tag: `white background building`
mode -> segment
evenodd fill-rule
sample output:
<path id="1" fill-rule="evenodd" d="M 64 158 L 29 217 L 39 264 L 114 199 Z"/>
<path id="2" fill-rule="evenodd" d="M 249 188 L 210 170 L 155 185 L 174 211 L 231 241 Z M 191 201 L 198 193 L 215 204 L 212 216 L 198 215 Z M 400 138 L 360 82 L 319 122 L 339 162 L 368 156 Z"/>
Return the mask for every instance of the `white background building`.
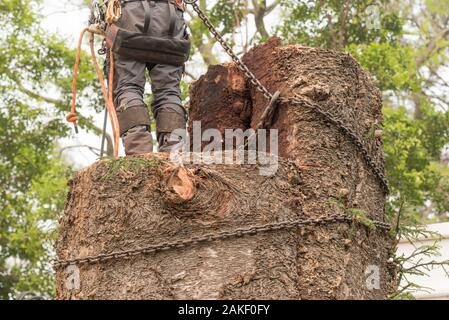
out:
<path id="1" fill-rule="evenodd" d="M 437 267 L 429 271 L 425 271 L 429 276 L 409 276 L 408 279 L 425 288 L 427 288 L 426 291 L 414 292 L 412 293 L 417 299 L 424 300 L 428 299 L 449 300 L 449 278 L 441 267 Z M 428 230 L 438 232 L 442 237 L 442 241 L 437 243 L 440 249 L 441 256 L 437 257 L 424 258 L 422 262 L 431 260 L 442 261 L 449 261 L 449 223 L 445 223 L 433 224 L 428 226 Z M 425 245 L 433 245 L 437 239 L 437 237 L 431 238 L 423 238 L 411 245 L 406 239 L 401 241 L 398 248 L 398 255 L 403 255 L 408 256 L 418 247 Z M 449 265 L 447 269 L 449 272 Z"/>

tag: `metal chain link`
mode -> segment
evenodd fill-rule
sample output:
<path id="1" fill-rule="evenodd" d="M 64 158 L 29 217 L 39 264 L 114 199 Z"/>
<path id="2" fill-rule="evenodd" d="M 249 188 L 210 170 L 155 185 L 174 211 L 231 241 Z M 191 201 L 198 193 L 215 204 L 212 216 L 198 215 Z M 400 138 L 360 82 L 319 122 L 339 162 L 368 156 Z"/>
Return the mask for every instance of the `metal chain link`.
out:
<path id="1" fill-rule="evenodd" d="M 383 190 L 385 194 L 389 194 L 389 186 L 386 178 L 382 170 L 378 166 L 376 162 L 365 147 L 364 143 L 358 136 L 353 129 L 345 125 L 341 119 L 336 118 L 328 111 L 322 109 L 319 105 L 302 99 L 294 98 L 280 98 L 280 101 L 294 105 L 300 106 L 304 106 L 312 110 L 320 115 L 328 121 L 335 125 L 344 134 L 349 137 L 352 142 L 357 148 L 362 155 L 365 162 L 375 175 L 380 182 Z"/>
<path id="2" fill-rule="evenodd" d="M 202 10 L 197 3 L 198 0 L 184 0 L 185 3 L 191 5 L 195 11 L 214 37 L 221 45 L 236 64 L 240 70 L 244 72 L 246 76 L 257 89 L 258 90 L 263 93 L 264 97 L 271 100 L 273 96 L 268 90 L 256 77 L 235 53 L 220 33 L 214 26 L 210 20 Z M 389 194 L 389 188 L 388 183 L 382 171 L 378 166 L 375 161 L 366 148 L 363 142 L 354 131 L 345 125 L 341 120 L 334 117 L 330 112 L 323 110 L 317 105 L 314 105 L 310 108 L 324 117 L 330 122 L 337 126 L 345 135 L 349 137 L 361 153 L 366 163 L 380 182 L 383 190 L 386 194 Z M 307 103 L 297 98 L 280 98 L 279 101 L 286 103 L 292 103 L 296 105 L 303 105 Z"/>
<path id="3" fill-rule="evenodd" d="M 54 268 L 64 268 L 70 265 L 76 265 L 78 266 L 87 264 L 90 265 L 102 262 L 119 259 L 126 259 L 140 255 L 165 251 L 178 248 L 183 248 L 197 244 L 204 243 L 249 235 L 254 235 L 274 231 L 294 229 L 300 227 L 322 225 L 332 223 L 352 223 L 357 222 L 357 218 L 342 214 L 336 214 L 326 217 L 311 219 L 302 219 L 291 221 L 270 223 L 264 225 L 254 226 L 247 228 L 239 228 L 235 230 L 225 231 L 213 234 L 207 234 L 190 238 L 173 241 L 169 241 L 158 244 L 140 248 L 97 255 L 80 258 L 65 260 L 54 261 Z M 391 228 L 389 224 L 381 221 L 373 221 L 372 223 L 380 230 L 388 232 Z"/>
<path id="4" fill-rule="evenodd" d="M 263 93 L 264 97 L 271 100 L 273 96 L 262 84 L 256 77 L 242 61 L 235 53 L 232 48 L 228 45 L 226 41 L 220 33 L 214 26 L 210 20 L 198 5 L 196 0 L 184 0 L 185 4 L 190 4 L 214 37 L 221 45 L 226 52 L 232 59 L 237 65 L 240 70 L 244 72 L 247 77 L 251 82 L 259 91 Z"/>

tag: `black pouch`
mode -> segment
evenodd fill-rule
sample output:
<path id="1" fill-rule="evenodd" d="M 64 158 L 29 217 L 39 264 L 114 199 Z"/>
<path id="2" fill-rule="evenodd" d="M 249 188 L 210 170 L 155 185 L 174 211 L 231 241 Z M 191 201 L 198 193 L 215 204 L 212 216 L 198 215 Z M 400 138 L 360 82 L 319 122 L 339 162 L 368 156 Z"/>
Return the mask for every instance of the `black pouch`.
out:
<path id="1" fill-rule="evenodd" d="M 109 25 L 106 35 L 106 40 L 107 44 L 112 51 L 117 54 L 124 57 L 148 63 L 161 64 L 166 64 L 178 66 L 182 66 L 189 58 L 191 46 L 190 41 L 186 39 L 178 39 L 171 37 L 166 38 L 150 36 L 146 34 L 137 32 L 131 32 L 120 28 L 115 25 Z"/>

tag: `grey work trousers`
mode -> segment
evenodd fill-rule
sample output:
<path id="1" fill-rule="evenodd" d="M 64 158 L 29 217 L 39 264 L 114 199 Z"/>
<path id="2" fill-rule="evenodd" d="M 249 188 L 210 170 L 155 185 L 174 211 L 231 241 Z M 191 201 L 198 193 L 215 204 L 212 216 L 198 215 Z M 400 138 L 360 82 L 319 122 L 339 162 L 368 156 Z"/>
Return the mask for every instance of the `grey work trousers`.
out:
<path id="1" fill-rule="evenodd" d="M 185 129 L 186 112 L 181 101 L 180 83 L 184 67 L 161 64 L 151 64 L 115 55 L 115 68 L 113 88 L 114 92 L 114 103 L 119 113 L 131 107 L 146 106 L 143 99 L 146 81 L 145 73 L 148 69 L 151 80 L 151 88 L 153 93 L 152 110 L 156 119 L 159 150 L 169 151 L 180 142 L 176 139 L 172 139 L 170 132 L 179 128 Z M 144 32 L 146 22 L 147 34 L 158 37 L 170 36 L 180 39 L 188 37 L 182 10 L 164 1 L 155 1 L 144 0 L 140 1 L 134 1 L 123 4 L 121 19 L 115 24 L 120 28 L 134 32 Z M 152 152 L 153 147 L 151 133 L 146 125 L 136 125 L 122 135 L 126 155 L 132 155 Z M 161 113 L 177 114 L 168 118 Z M 173 117 L 178 120 L 173 123 Z"/>
<path id="2" fill-rule="evenodd" d="M 184 67 L 160 64 L 150 64 L 115 55 L 115 68 L 113 85 L 114 103 L 119 112 L 131 107 L 146 105 L 143 98 L 146 81 L 145 73 L 148 69 L 151 80 L 151 87 L 153 95 L 152 109 L 155 116 L 164 109 L 181 114 L 186 118 L 186 112 L 182 105 L 180 94 L 180 83 Z M 176 7 L 174 18 L 171 15 L 169 6 L 174 6 L 168 2 L 143 0 L 126 3 L 122 6 L 122 15 L 116 25 L 120 28 L 135 32 L 143 32 L 145 23 L 145 6 L 149 7 L 149 24 L 147 33 L 152 36 L 163 37 L 168 35 L 170 27 L 171 19 L 175 19 L 174 24 L 173 36 L 177 38 L 184 38 L 188 37 L 182 10 Z M 151 152 L 152 147 L 146 145 L 151 143 L 151 133 L 140 127 L 125 133 L 124 137 L 125 153 L 130 154 L 135 154 Z"/>

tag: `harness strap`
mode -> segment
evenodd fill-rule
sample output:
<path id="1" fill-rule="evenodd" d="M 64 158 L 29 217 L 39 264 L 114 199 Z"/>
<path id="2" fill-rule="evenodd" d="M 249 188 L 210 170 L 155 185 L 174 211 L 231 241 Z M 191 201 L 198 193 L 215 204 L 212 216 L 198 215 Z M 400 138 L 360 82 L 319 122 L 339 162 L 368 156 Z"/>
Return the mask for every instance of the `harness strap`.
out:
<path id="1" fill-rule="evenodd" d="M 170 20 L 170 25 L 169 29 L 168 34 L 169 37 L 173 37 L 174 35 L 176 19 L 175 5 L 171 2 L 168 3 L 169 8 Z"/>
<path id="2" fill-rule="evenodd" d="M 150 24 L 150 20 L 151 16 L 150 11 L 150 7 L 148 1 L 142 1 L 145 15 L 145 19 L 143 33 L 147 34 Z M 154 4 L 153 0 L 152 3 L 153 4 Z"/>
<path id="3" fill-rule="evenodd" d="M 183 11 L 185 11 L 185 6 L 182 0 L 154 0 L 152 1 L 159 2 L 168 2 L 173 4 L 177 6 L 176 7 Z M 127 3 L 141 1 L 149 1 L 147 0 L 121 0 L 120 3 L 122 5 L 126 4 Z"/>

